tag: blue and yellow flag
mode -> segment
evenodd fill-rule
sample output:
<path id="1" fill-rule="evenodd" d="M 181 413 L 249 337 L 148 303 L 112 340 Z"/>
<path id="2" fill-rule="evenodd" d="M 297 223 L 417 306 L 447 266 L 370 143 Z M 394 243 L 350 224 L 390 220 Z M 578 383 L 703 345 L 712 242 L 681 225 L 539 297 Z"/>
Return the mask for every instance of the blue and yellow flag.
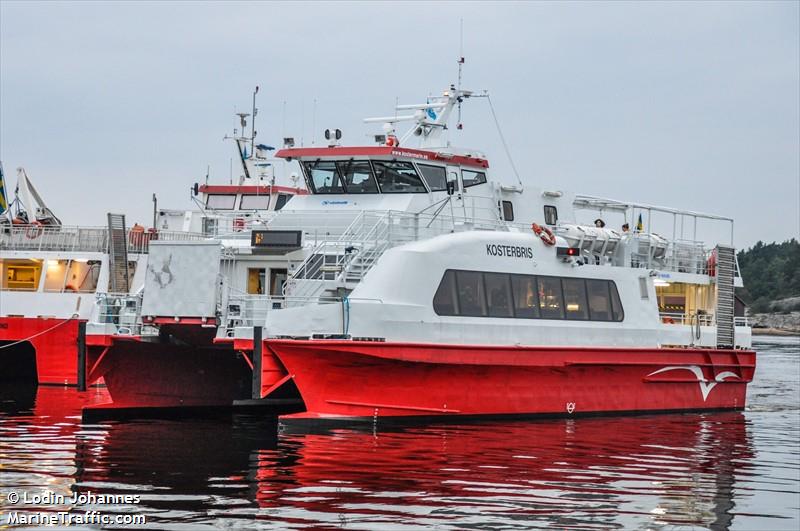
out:
<path id="1" fill-rule="evenodd" d="M 643 231 L 643 225 L 642 214 L 640 213 L 638 217 L 638 221 L 636 225 L 635 230 L 640 232 Z"/>
<path id="2" fill-rule="evenodd" d="M 2 165 L 0 162 L 0 214 L 5 213 L 8 208 L 7 195 L 6 197 L 4 176 Z"/>

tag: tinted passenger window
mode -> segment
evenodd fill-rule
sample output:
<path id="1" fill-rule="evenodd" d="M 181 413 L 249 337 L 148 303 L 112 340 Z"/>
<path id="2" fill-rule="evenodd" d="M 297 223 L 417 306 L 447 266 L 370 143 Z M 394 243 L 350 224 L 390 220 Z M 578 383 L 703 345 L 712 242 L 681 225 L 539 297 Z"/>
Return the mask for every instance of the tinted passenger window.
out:
<path id="1" fill-rule="evenodd" d="M 584 280 L 582 279 L 574 279 L 562 278 L 562 284 L 566 314 L 566 318 L 572 320 L 586 320 L 589 318 L 588 313 Z"/>
<path id="2" fill-rule="evenodd" d="M 464 188 L 481 184 L 486 183 L 486 177 L 484 172 L 475 171 L 469 170 L 462 170 L 462 179 Z"/>
<path id="3" fill-rule="evenodd" d="M 434 311 L 439 315 L 458 315 L 455 282 L 455 272 L 449 269 L 445 274 L 434 297 Z"/>
<path id="4" fill-rule="evenodd" d="M 444 167 L 418 164 L 418 167 L 421 172 L 431 191 L 441 191 L 446 190 L 446 171 Z"/>
<path id="5" fill-rule="evenodd" d="M 513 292 L 515 317 L 520 318 L 539 318 L 538 306 L 536 277 L 528 275 L 511 275 L 512 288 Z"/>
<path id="6" fill-rule="evenodd" d="M 555 277 L 538 277 L 538 290 L 540 314 L 542 318 L 551 319 L 560 319 L 564 318 L 561 286 L 561 282 L 559 278 Z"/>
<path id="7" fill-rule="evenodd" d="M 509 280 L 509 275 L 504 273 L 483 273 L 487 299 L 488 315 L 492 317 L 513 317 L 511 294 Z"/>
<path id="8" fill-rule="evenodd" d="M 460 315 L 469 316 L 484 316 L 487 314 L 485 304 L 485 298 L 483 290 L 483 284 L 482 273 L 478 272 L 462 271 L 457 271 L 456 275 Z"/>
<path id="9" fill-rule="evenodd" d="M 339 162 L 337 166 L 344 182 L 344 186 L 347 193 L 351 194 L 368 193 L 378 193 L 378 189 L 370 165 L 368 161 L 348 161 L 344 162 Z"/>
<path id="10" fill-rule="evenodd" d="M 275 206 L 275 210 L 281 210 L 292 196 L 288 194 L 279 194 L 277 198 Z"/>
<path id="11" fill-rule="evenodd" d="M 609 283 L 604 280 L 598 280 L 586 279 L 588 299 L 588 303 L 590 314 L 590 319 L 594 321 L 612 321 L 612 316 L 610 304 Z"/>
<path id="12" fill-rule="evenodd" d="M 412 164 L 407 162 L 392 161 L 390 162 L 374 162 L 375 173 L 382 193 L 428 193 Z"/>

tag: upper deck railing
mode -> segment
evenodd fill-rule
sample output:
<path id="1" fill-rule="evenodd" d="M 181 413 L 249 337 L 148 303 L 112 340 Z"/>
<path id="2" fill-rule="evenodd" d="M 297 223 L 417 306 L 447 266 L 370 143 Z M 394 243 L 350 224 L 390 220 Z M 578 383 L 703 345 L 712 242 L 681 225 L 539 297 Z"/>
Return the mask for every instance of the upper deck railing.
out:
<path id="1" fill-rule="evenodd" d="M 25 251 L 69 252 L 97 252 L 104 253 L 108 252 L 109 235 L 106 227 L 22 225 L 0 226 L 0 250 Z M 171 231 L 139 231 L 127 229 L 128 252 L 132 254 L 146 254 L 149 249 L 149 243 L 156 240 L 163 241 L 188 241 L 205 239 L 203 235 L 189 232 Z"/>

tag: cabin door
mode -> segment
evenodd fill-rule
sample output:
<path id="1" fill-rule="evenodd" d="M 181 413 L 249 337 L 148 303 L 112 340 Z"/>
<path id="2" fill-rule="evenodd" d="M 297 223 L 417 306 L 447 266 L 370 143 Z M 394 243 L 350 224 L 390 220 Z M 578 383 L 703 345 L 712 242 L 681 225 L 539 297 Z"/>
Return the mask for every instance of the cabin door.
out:
<path id="1" fill-rule="evenodd" d="M 283 296 L 283 289 L 287 279 L 287 269 L 270 269 L 270 296 Z"/>
<path id="2" fill-rule="evenodd" d="M 447 166 L 447 178 L 448 186 L 453 186 L 454 190 L 451 198 L 451 202 L 453 209 L 453 217 L 459 217 L 463 216 L 466 220 L 466 208 L 463 193 L 463 184 L 461 178 L 461 173 L 459 167 L 455 166 Z"/>

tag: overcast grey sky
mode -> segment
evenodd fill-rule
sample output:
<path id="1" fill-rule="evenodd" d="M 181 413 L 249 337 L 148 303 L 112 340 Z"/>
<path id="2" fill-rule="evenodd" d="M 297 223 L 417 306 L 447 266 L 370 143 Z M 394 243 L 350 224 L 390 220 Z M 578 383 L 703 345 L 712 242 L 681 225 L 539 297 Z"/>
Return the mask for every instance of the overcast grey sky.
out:
<path id="1" fill-rule="evenodd" d="M 151 193 L 157 192 L 161 206 L 187 208 L 190 184 L 203 178 L 210 164 L 212 180 L 228 181 L 231 146 L 221 138 L 234 127 L 233 109 L 248 110 L 253 86 L 260 85 L 259 141 L 277 145 L 284 133 L 311 142 L 313 121 L 318 144 L 325 127 L 341 127 L 345 143 L 361 145 L 375 128 L 361 123 L 361 118 L 391 114 L 396 100 L 412 104 L 456 81 L 460 17 L 464 20 L 465 88 L 489 89 L 515 162 L 526 182 L 582 193 L 711 212 L 736 218 L 736 245 L 797 237 L 800 225 L 800 16 L 799 2 L 627 3 L 408 3 L 58 2 L 0 1 L 0 155 L 13 186 L 15 168 L 23 165 L 65 224 L 103 224 L 106 211 L 126 211 L 130 222 L 151 220 Z M 497 176 L 511 183 L 513 178 L 485 101 L 475 100 L 464 107 L 464 131 L 453 142 L 485 151 Z"/>

